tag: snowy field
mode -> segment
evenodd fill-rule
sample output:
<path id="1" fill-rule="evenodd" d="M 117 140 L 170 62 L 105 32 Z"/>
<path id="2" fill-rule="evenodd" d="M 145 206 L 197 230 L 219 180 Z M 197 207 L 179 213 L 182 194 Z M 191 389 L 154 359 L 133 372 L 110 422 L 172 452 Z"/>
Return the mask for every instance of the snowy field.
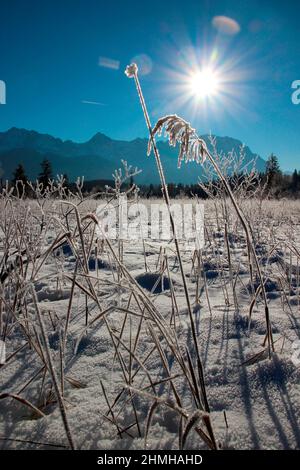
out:
<path id="1" fill-rule="evenodd" d="M 263 277 L 270 317 L 274 350 L 267 351 L 265 310 L 256 267 L 252 264 L 252 281 L 245 234 L 228 200 L 205 201 L 205 245 L 201 251 L 181 251 L 199 351 L 204 373 L 205 392 L 200 378 L 185 292 L 173 241 L 143 240 L 120 243 L 98 240 L 94 216 L 98 201 L 73 199 L 71 204 L 56 199 L 24 200 L 18 201 L 7 195 L 0 202 L 0 221 L 1 285 L 0 298 L 1 336 L 6 348 L 6 360 L 0 368 L 0 449 L 57 449 L 70 446 L 70 435 L 75 447 L 81 449 L 179 449 L 204 449 L 215 446 L 225 449 L 300 449 L 300 346 L 299 339 L 300 313 L 299 280 L 300 234 L 300 202 L 286 200 L 276 201 L 243 200 L 239 203 L 252 226 L 256 250 Z"/>

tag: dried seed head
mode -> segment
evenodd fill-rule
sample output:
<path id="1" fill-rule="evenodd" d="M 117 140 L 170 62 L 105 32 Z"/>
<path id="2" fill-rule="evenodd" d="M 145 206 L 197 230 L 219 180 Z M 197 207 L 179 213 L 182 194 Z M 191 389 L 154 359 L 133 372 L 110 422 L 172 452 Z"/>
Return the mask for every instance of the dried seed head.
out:
<path id="1" fill-rule="evenodd" d="M 155 136 L 156 134 L 161 135 L 163 128 L 165 129 L 165 135 L 169 137 L 169 144 L 175 147 L 178 142 L 180 147 L 178 158 L 178 167 L 180 168 L 182 161 L 188 162 L 189 161 L 195 161 L 202 164 L 206 160 L 207 149 L 205 141 L 197 136 L 195 129 L 192 128 L 189 123 L 176 115 L 170 115 L 162 118 L 158 121 L 152 131 L 152 135 Z M 150 154 L 152 145 L 151 146 L 151 138 L 148 147 L 148 155 Z"/>
<path id="2" fill-rule="evenodd" d="M 138 68 L 137 64 L 133 63 L 129 65 L 126 68 L 125 72 L 126 76 L 130 78 L 134 77 L 137 73 L 138 72 Z"/>

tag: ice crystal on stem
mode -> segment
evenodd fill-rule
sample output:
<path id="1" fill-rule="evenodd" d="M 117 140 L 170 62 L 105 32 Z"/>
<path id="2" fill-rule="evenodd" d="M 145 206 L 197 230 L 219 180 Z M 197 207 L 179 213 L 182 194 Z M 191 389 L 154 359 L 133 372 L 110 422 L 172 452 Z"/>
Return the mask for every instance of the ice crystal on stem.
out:
<path id="1" fill-rule="evenodd" d="M 138 67 L 137 64 L 133 63 L 126 67 L 125 73 L 127 77 L 132 78 L 136 75 L 138 71 Z"/>

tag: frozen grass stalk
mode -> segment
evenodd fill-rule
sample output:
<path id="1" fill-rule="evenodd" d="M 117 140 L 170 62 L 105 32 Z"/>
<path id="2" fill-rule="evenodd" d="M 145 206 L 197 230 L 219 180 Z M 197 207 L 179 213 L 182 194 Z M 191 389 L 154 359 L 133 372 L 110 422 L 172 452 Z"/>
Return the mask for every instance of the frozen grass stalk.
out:
<path id="1" fill-rule="evenodd" d="M 42 316 L 38 305 L 35 291 L 32 286 L 31 292 L 41 332 L 43 338 L 46 356 L 47 358 L 49 371 L 51 376 L 59 405 L 60 410 L 63 423 L 66 433 L 67 438 L 71 449 L 75 451 L 75 446 L 74 442 L 68 421 L 67 416 L 66 410 L 61 392 L 59 386 L 59 381 L 55 369 L 52 358 L 47 335 L 46 330 Z"/>
<path id="2" fill-rule="evenodd" d="M 138 68 L 136 64 L 132 64 L 127 67 L 125 72 L 128 77 L 134 79 L 144 115 L 149 133 L 150 142 L 155 156 L 158 171 L 161 183 L 163 197 L 167 206 L 170 220 L 171 228 L 179 264 L 187 306 L 191 328 L 192 336 L 196 354 L 198 373 L 199 378 L 203 395 L 204 406 L 207 412 L 209 412 L 208 399 L 207 401 L 205 385 L 203 381 L 203 371 L 197 339 L 196 330 L 186 279 L 184 271 L 181 253 L 176 233 L 175 223 L 171 209 L 170 199 L 162 165 L 155 139 L 155 133 L 153 132 L 148 112 L 138 77 Z"/>

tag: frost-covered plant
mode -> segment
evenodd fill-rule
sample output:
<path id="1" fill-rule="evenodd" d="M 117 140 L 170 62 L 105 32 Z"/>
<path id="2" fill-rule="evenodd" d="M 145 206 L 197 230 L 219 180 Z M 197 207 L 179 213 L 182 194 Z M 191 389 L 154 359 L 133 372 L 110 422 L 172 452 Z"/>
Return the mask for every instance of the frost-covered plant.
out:
<path id="1" fill-rule="evenodd" d="M 115 194 L 117 198 L 122 194 L 122 187 L 125 184 L 132 181 L 134 177 L 141 173 L 142 170 L 138 169 L 138 168 L 128 164 L 126 160 L 121 160 L 122 168 L 116 169 L 112 175 L 114 182 L 114 187 L 106 186 L 106 192 Z M 129 188 L 123 192 L 123 194 L 127 196 L 128 194 L 139 190 L 137 186 L 134 182 Z"/>
<path id="2" fill-rule="evenodd" d="M 189 126 L 191 125 L 176 115 L 169 115 L 158 120 L 152 131 L 152 136 L 158 135 L 161 136 L 164 128 L 165 134 L 169 139 L 169 144 L 174 147 L 179 143 L 180 149 L 178 156 L 178 168 L 180 168 L 183 161 L 186 163 L 192 161 L 203 164 L 206 159 L 207 151 L 207 147 L 205 141 L 197 136 L 194 129 Z M 148 151 L 148 155 L 150 155 L 153 146 L 152 139 L 149 137 Z"/>
<path id="3" fill-rule="evenodd" d="M 265 308 L 266 330 L 266 338 L 268 342 L 269 357 L 273 348 L 273 343 L 272 330 L 269 315 L 269 310 L 265 287 L 260 265 L 256 254 L 255 243 L 253 239 L 251 227 L 238 204 L 227 179 L 223 174 L 214 158 L 208 150 L 202 139 L 198 136 L 195 130 L 183 119 L 175 115 L 171 115 L 159 119 L 152 132 L 152 140 L 154 136 L 164 128 L 166 133 L 169 137 L 170 144 L 175 146 L 178 142 L 180 147 L 179 154 L 179 162 L 183 159 L 186 161 L 195 161 L 202 164 L 206 158 L 209 160 L 217 175 L 220 179 L 234 207 L 246 234 L 249 260 L 253 259 L 260 282 L 259 288 L 262 292 Z"/>
<path id="4" fill-rule="evenodd" d="M 194 378 L 190 384 L 194 381 L 194 387 L 201 393 L 196 401 L 198 410 L 204 411 L 208 414 L 204 421 L 212 446 L 216 446 L 214 435 L 210 420 L 209 413 L 210 410 L 207 397 L 203 371 L 202 361 L 200 355 L 194 317 L 193 313 L 183 265 L 182 255 L 176 233 L 176 229 L 173 215 L 171 209 L 170 199 L 160 156 L 155 139 L 155 134 L 160 131 L 165 126 L 172 145 L 180 144 L 180 148 L 178 164 L 183 160 L 189 161 L 190 160 L 203 161 L 207 152 L 205 151 L 206 147 L 204 141 L 200 140 L 188 123 L 179 118 L 175 115 L 165 117 L 159 120 L 154 128 L 152 128 L 146 105 L 138 77 L 138 68 L 136 64 L 132 64 L 126 67 L 125 74 L 130 78 L 134 78 L 149 134 L 148 155 L 153 148 L 153 150 L 161 183 L 162 191 L 165 202 L 168 209 L 169 218 L 181 275 L 187 307 L 192 336 L 192 345 L 187 345 L 186 361 L 187 361 L 186 369 L 192 371 L 193 367 L 192 362 L 193 353 L 195 353 L 195 360 L 198 379 Z M 185 365 L 182 366 L 185 371 Z"/>

